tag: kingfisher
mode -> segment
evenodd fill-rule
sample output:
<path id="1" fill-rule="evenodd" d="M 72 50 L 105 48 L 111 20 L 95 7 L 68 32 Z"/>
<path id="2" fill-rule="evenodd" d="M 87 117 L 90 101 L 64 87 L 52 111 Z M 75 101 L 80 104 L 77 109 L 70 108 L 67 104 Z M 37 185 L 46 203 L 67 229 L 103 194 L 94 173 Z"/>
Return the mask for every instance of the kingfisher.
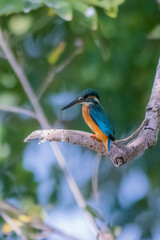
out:
<path id="1" fill-rule="evenodd" d="M 91 138 L 97 140 L 102 141 L 107 151 L 109 151 L 110 147 L 111 141 L 114 141 L 114 137 L 115 133 L 111 122 L 108 116 L 105 112 L 103 107 L 100 103 L 100 98 L 96 90 L 90 88 L 83 91 L 71 102 L 61 109 L 61 111 L 69 108 L 74 105 L 78 104 L 82 104 L 82 114 L 84 119 L 86 123 L 89 127 L 95 134 L 91 135 Z"/>

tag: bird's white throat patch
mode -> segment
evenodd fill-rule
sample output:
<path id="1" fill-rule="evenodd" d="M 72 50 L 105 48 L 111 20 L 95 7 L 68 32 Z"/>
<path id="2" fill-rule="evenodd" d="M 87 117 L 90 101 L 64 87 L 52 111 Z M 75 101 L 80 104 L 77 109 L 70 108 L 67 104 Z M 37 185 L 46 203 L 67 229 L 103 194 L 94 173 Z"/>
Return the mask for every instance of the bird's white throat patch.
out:
<path id="1" fill-rule="evenodd" d="M 93 101 L 97 101 L 95 102 L 99 103 L 99 101 L 97 97 L 92 98 L 95 100 Z"/>
<path id="2" fill-rule="evenodd" d="M 86 105 L 84 106 L 88 106 L 94 103 L 90 102 L 82 102 L 82 104 Z"/>
<path id="3" fill-rule="evenodd" d="M 86 106 L 92 105 L 93 104 L 92 100 L 90 103 L 89 101 L 87 102 L 86 103 L 85 101 L 81 103 L 84 104 Z M 88 99 L 91 99 L 97 102 L 98 103 L 99 103 L 99 99 L 96 97 L 91 97 Z"/>

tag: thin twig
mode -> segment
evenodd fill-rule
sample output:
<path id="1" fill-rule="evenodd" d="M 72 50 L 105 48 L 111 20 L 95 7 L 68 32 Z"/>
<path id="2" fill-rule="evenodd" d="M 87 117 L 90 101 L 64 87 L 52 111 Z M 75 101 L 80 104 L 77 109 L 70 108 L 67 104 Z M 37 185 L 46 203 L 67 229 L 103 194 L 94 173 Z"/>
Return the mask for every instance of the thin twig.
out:
<path id="1" fill-rule="evenodd" d="M 19 79 L 19 80 L 25 91 L 35 111 L 36 116 L 42 126 L 45 126 L 45 128 L 48 128 L 49 126 L 41 107 L 31 87 L 27 78 L 24 73 L 24 72 L 21 67 L 18 63 L 10 48 L 9 47 L 7 40 L 7 39 L 4 38 L 2 31 L 0 27 L 0 45 L 6 57 L 15 73 Z"/>
<path id="2" fill-rule="evenodd" d="M 56 74 L 60 72 L 67 66 L 71 63 L 76 56 L 77 55 L 81 53 L 80 49 L 79 48 L 75 50 L 63 63 L 56 67 L 54 65 L 48 74 L 47 77 L 42 84 L 42 85 L 39 90 L 38 95 L 37 94 L 38 99 L 40 99 L 50 84 L 50 83 L 54 81 Z"/>
<path id="3" fill-rule="evenodd" d="M 3 201 L 1 199 L 0 202 L 0 209 L 1 209 L 6 212 L 7 211 L 11 212 L 12 214 L 19 215 L 23 214 L 23 211 L 11 204 Z"/>
<path id="4" fill-rule="evenodd" d="M 12 68 L 16 74 L 20 81 L 26 94 L 28 97 L 35 111 L 36 116 L 42 128 L 51 128 L 45 116 L 36 96 L 33 91 L 26 76 L 25 75 L 21 67 L 18 63 L 9 46 L 3 35 L 1 28 L 0 29 L 0 44 L 2 49 Z M 65 159 L 57 144 L 55 143 L 50 143 L 53 153 L 54 153 L 59 164 L 64 173 L 65 176 L 73 195 L 79 207 L 83 208 L 92 226 L 92 227 L 97 234 L 99 233 L 99 230 L 93 218 L 86 210 L 86 203 L 75 181 L 70 173 L 67 168 Z"/>
<path id="5" fill-rule="evenodd" d="M 98 202 L 99 197 L 98 190 L 98 172 L 101 160 L 101 156 L 102 155 L 98 154 L 97 153 L 94 167 L 94 171 L 92 177 L 92 183 L 93 195 L 96 202 L 97 204 Z"/>
<path id="6" fill-rule="evenodd" d="M 55 72 L 58 73 L 62 71 L 65 67 L 69 65 L 78 54 L 82 53 L 82 47 L 81 46 L 77 48 L 69 57 L 69 58 L 66 59 L 63 63 L 56 67 Z"/>
<path id="7" fill-rule="evenodd" d="M 36 119 L 37 118 L 35 113 L 29 110 L 21 108 L 21 107 L 14 106 L 0 105 L 0 111 L 10 112 L 24 115 L 31 117 Z"/>
<path id="8" fill-rule="evenodd" d="M 138 129 L 129 136 L 126 138 L 119 140 L 117 140 L 113 143 L 117 144 L 121 143 L 120 144 L 122 143 L 123 144 L 126 142 L 130 141 L 132 139 L 141 132 L 144 127 L 147 126 L 148 121 L 145 119 L 138 128 Z"/>
<path id="9" fill-rule="evenodd" d="M 44 223 L 39 221 L 39 222 L 35 219 L 36 220 L 32 220 L 30 224 L 32 227 L 38 230 L 42 230 L 43 231 L 39 234 L 35 234 L 37 240 L 39 237 L 40 239 L 44 238 L 42 239 L 46 238 L 49 233 L 54 233 L 54 234 L 59 236 L 65 239 L 66 240 L 80 240 L 79 238 L 72 236 L 69 234 L 64 232 L 57 228 L 49 226 Z"/>
<path id="10" fill-rule="evenodd" d="M 0 214 L 5 221 L 10 225 L 11 225 L 11 226 L 18 236 L 21 237 L 22 240 L 27 240 L 27 239 L 23 233 L 22 234 L 21 228 L 14 223 L 12 219 L 13 218 L 11 218 L 2 210 L 0 210 Z"/>

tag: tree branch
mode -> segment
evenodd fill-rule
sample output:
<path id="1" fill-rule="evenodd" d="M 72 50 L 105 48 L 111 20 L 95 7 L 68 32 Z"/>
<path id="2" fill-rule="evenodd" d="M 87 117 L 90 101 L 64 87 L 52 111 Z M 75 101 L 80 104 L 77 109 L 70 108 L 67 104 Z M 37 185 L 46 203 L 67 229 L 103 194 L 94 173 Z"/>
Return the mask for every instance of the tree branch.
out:
<path id="1" fill-rule="evenodd" d="M 6 214 L 3 210 L 0 210 L 0 214 L 3 219 L 11 226 L 16 233 L 18 237 L 19 236 L 22 240 L 27 240 L 25 236 L 22 232 L 20 227 L 15 224 L 12 219 L 11 217 L 10 219 L 10 216 Z"/>
<path id="2" fill-rule="evenodd" d="M 39 138 L 42 139 L 41 142 L 45 142 L 46 140 L 50 141 L 54 141 L 71 143 L 80 145 L 109 157 L 115 166 L 118 167 L 133 159 L 136 156 L 157 143 L 160 121 L 160 58 L 159 60 L 155 78 L 150 99 L 146 108 L 146 112 L 144 121 L 142 123 L 135 133 L 130 136 L 135 138 L 126 144 L 122 145 L 119 144 L 125 140 L 130 140 L 130 137 L 123 140 L 117 141 L 111 143 L 111 150 L 107 153 L 104 146 L 102 142 L 97 142 L 96 140 L 92 140 L 89 133 L 80 131 L 52 129 L 50 130 L 36 131 L 32 132 L 24 141 L 28 141 Z M 138 134 L 137 138 L 134 136 Z"/>
<path id="3" fill-rule="evenodd" d="M 0 111 L 9 112 L 20 114 L 24 115 L 37 119 L 36 114 L 33 112 L 29 110 L 21 108 L 21 107 L 14 106 L 0 105 Z"/>

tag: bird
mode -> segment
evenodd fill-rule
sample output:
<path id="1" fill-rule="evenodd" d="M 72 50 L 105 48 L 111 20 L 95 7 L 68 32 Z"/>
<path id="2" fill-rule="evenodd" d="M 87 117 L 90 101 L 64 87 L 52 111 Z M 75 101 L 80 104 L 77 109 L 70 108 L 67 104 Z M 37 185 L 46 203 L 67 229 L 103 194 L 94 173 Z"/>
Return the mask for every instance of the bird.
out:
<path id="1" fill-rule="evenodd" d="M 111 142 L 115 140 L 115 133 L 111 122 L 108 115 L 105 111 L 103 107 L 100 103 L 100 99 L 99 95 L 95 89 L 89 88 L 90 89 L 83 90 L 74 100 L 69 103 L 64 107 L 60 110 L 62 111 L 71 107 L 77 104 L 82 104 L 82 114 L 84 119 L 86 123 L 89 127 L 95 134 L 91 134 L 91 138 L 95 140 L 102 141 L 107 151 L 109 151 L 110 150 Z"/>

